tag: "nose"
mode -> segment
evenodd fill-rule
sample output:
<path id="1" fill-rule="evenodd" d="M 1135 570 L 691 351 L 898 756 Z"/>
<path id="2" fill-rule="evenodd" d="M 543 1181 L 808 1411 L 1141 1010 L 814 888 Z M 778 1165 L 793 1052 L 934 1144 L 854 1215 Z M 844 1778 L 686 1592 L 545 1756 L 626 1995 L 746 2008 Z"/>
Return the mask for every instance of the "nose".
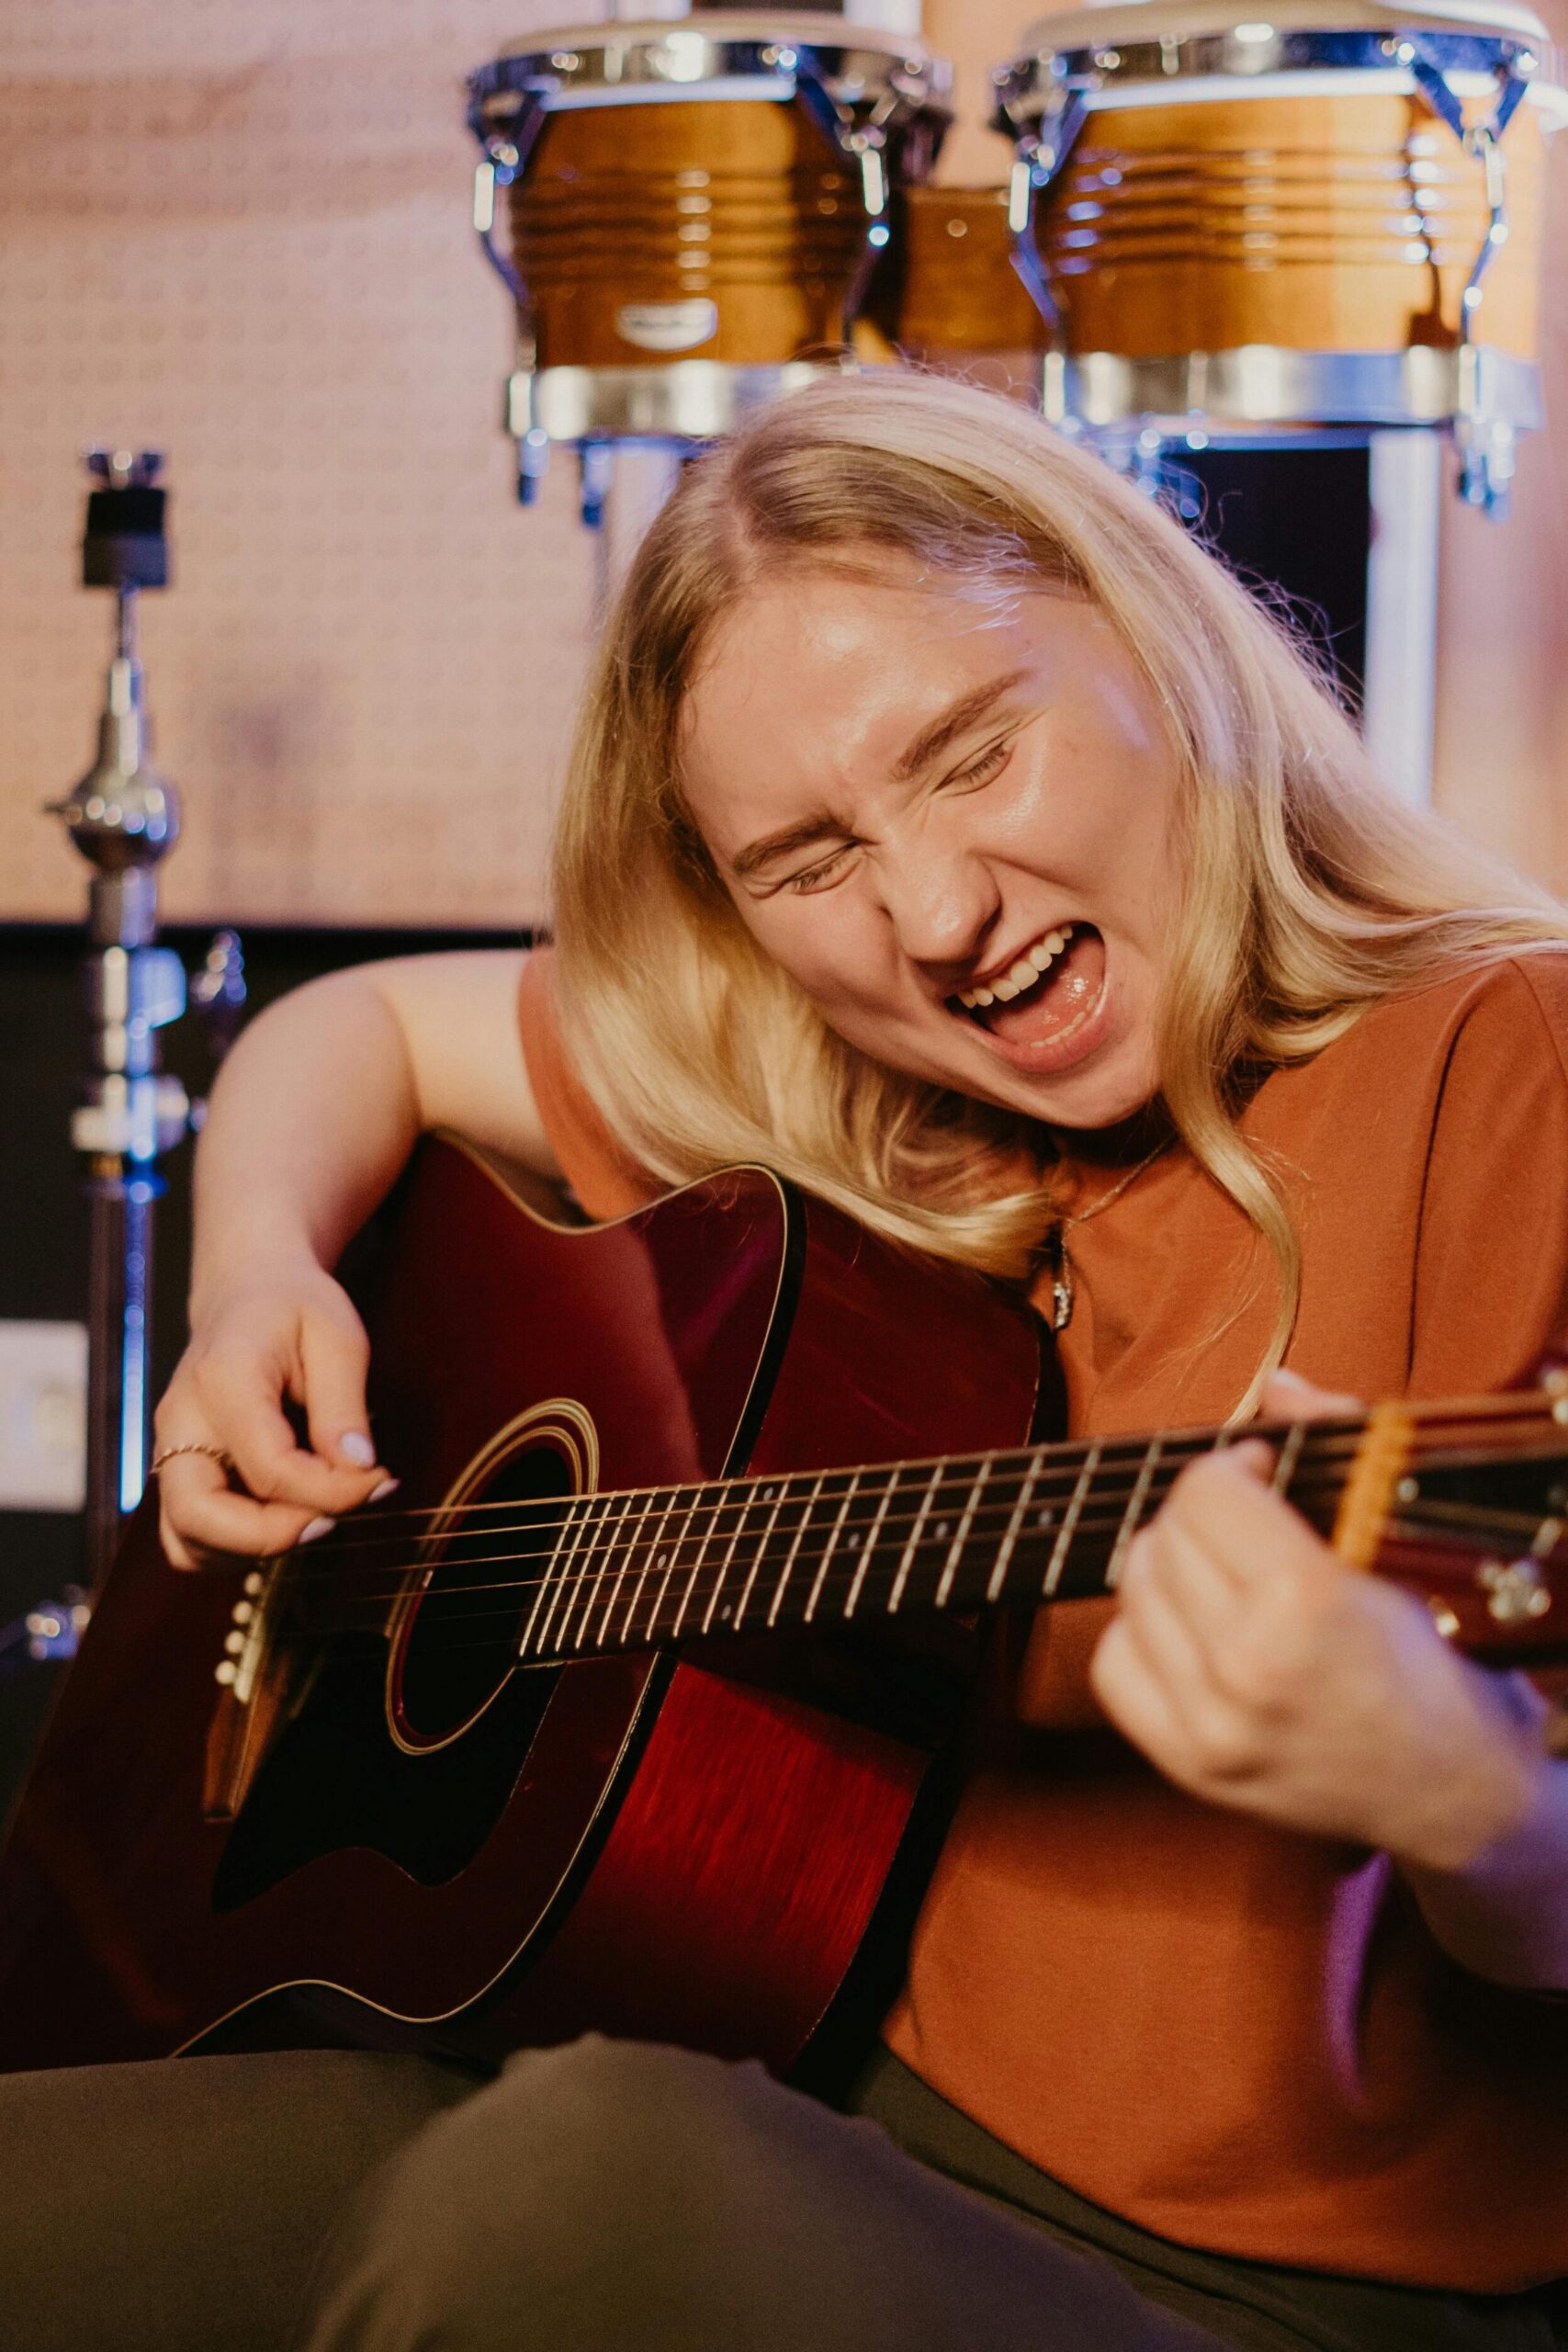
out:
<path id="1" fill-rule="evenodd" d="M 877 866 L 882 903 L 903 953 L 942 982 L 973 967 L 995 922 L 1000 897 L 987 862 L 941 836 L 940 828 L 885 844 Z"/>

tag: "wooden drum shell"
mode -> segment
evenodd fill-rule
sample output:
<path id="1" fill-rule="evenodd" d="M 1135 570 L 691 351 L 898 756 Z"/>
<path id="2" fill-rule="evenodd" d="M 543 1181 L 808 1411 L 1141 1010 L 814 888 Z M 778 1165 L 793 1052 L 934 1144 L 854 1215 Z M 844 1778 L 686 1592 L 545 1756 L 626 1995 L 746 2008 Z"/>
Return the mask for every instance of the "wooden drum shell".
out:
<path id="1" fill-rule="evenodd" d="M 894 293 L 876 308 L 899 346 L 915 353 L 1040 351 L 1050 340 L 1045 322 L 1013 266 L 1006 187 L 925 186 L 905 188 L 899 200 Z"/>
<path id="2" fill-rule="evenodd" d="M 840 347 L 843 307 L 863 250 L 867 225 L 857 181 L 823 135 L 793 103 L 694 98 L 650 104 L 573 107 L 547 116 L 525 173 L 510 188 L 513 259 L 531 293 L 538 367 L 627 367 L 699 357 L 742 365 L 779 363 Z M 623 333 L 624 314 L 642 307 L 710 301 L 717 317 L 712 334 L 665 350 Z"/>
<path id="3" fill-rule="evenodd" d="M 1133 359 L 1259 345 L 1325 353 L 1398 352 L 1421 344 L 1450 348 L 1460 342 L 1461 298 L 1488 224 L 1481 169 L 1416 96 L 1371 88 L 1364 92 L 1098 107 L 1090 112 L 1059 176 L 1042 199 L 1036 234 L 1071 355 L 1105 351 Z M 1527 102 L 1505 133 L 1510 236 L 1488 267 L 1473 339 L 1524 360 L 1535 360 L 1545 143 L 1540 109 Z M 1487 105 L 1472 101 L 1466 119 L 1482 119 Z"/>

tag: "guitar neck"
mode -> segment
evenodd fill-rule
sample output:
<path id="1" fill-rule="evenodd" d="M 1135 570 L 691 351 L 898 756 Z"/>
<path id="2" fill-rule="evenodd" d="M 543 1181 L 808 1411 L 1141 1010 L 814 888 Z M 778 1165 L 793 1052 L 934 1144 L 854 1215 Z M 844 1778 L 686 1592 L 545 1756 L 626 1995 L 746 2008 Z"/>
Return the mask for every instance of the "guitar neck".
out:
<path id="1" fill-rule="evenodd" d="M 572 1504 L 522 1633 L 520 1658 L 537 1664 L 704 1636 L 829 1625 L 932 1610 L 965 1613 L 985 1606 L 1036 1605 L 1113 1591 L 1134 1536 L 1158 1507 L 1183 1465 L 1236 1433 L 1201 1430 L 679 1487 L 581 1497 Z M 1274 1487 L 1325 1532 L 1330 1526 L 1366 1424 L 1349 1418 L 1271 1432 L 1278 1448 Z"/>

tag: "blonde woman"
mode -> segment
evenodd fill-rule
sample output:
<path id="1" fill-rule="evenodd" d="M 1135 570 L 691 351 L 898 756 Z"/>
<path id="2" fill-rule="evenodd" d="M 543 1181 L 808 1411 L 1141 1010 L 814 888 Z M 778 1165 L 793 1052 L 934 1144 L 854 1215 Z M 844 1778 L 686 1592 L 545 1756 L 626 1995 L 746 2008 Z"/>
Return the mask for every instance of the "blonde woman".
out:
<path id="1" fill-rule="evenodd" d="M 609 1215 L 729 1160 L 764 1158 L 888 1235 L 1034 1287 L 1059 1336 L 1075 1433 L 1247 1417 L 1265 1400 L 1480 1389 L 1528 1374 L 1559 1335 L 1568 1292 L 1568 930 L 1556 904 L 1382 793 L 1334 701 L 1276 626 L 1158 511 L 1018 410 L 966 390 L 904 379 L 819 390 L 781 406 L 690 471 L 637 560 L 597 660 L 558 833 L 553 952 L 406 960 L 318 982 L 257 1021 L 227 1068 L 201 1148 L 191 1345 L 157 1419 L 168 1464 L 164 1535 L 180 1564 L 294 1544 L 385 1487 L 364 1410 L 365 1339 L 331 1265 L 425 1127 L 455 1126 Z M 314 2261 L 301 2344 L 898 2347 L 1526 2347 L 1567 2342 L 1551 2288 L 1568 2260 L 1568 1768 L 1553 1760 L 1534 1691 L 1465 1665 L 1407 1597 L 1348 1571 L 1271 1490 L 1267 1449 L 1245 1442 L 1187 1471 L 1133 1554 L 1119 1608 L 1075 1603 L 1041 1625 L 989 1721 L 916 1932 L 908 1982 L 841 2118 L 744 2068 L 604 2042 L 519 2058 L 489 2087 L 426 2061 L 309 2052 L 0 2084 L 12 2185 L 0 2190 L 29 2321 L 59 2286 L 23 2223 L 68 2206 L 96 2282 L 28 2343 L 284 2344 Z M 124 2315 L 155 2260 L 157 2326 Z"/>

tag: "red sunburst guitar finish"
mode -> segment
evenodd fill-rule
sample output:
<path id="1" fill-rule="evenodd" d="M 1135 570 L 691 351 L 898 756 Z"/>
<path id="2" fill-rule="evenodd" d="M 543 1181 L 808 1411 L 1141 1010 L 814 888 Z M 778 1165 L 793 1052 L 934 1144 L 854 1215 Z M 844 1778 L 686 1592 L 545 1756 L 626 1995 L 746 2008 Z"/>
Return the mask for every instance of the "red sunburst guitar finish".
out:
<path id="1" fill-rule="evenodd" d="M 926 1772 L 931 1747 L 891 1713 L 876 1650 L 837 1657 L 826 1693 L 819 1655 L 803 1679 L 780 1645 L 598 1657 L 510 1672 L 529 1596 L 501 1590 L 482 1629 L 502 1644 L 447 1701 L 425 1674 L 423 1723 L 400 1724 L 389 1659 L 408 1634 L 412 1516 L 455 1496 L 483 1504 L 521 1464 L 547 1469 L 547 1488 L 629 1489 L 1022 1443 L 1040 1402 L 1041 1329 L 1028 1312 L 959 1273 L 907 1260 L 758 1170 L 727 1175 L 607 1229 L 544 1224 L 464 1149 L 426 1145 L 396 1207 L 389 1269 L 369 1297 L 377 1443 L 403 1480 L 355 1626 L 356 1663 L 322 1665 L 284 1629 L 241 1702 L 218 1681 L 243 1573 L 177 1574 L 165 1564 L 144 1504 L 68 1677 L 0 1866 L 0 2064 L 13 2068 L 144 2057 L 185 2049 L 280 1986 L 315 1993 L 341 2030 L 372 2041 L 500 2050 L 599 2028 L 788 2064 L 821 2018 L 865 1933 Z M 297 1579 L 329 1575 L 333 1543 L 294 1555 Z M 539 1502 L 491 1510 L 511 1525 Z M 469 1567 L 466 1593 L 502 1581 Z"/>

